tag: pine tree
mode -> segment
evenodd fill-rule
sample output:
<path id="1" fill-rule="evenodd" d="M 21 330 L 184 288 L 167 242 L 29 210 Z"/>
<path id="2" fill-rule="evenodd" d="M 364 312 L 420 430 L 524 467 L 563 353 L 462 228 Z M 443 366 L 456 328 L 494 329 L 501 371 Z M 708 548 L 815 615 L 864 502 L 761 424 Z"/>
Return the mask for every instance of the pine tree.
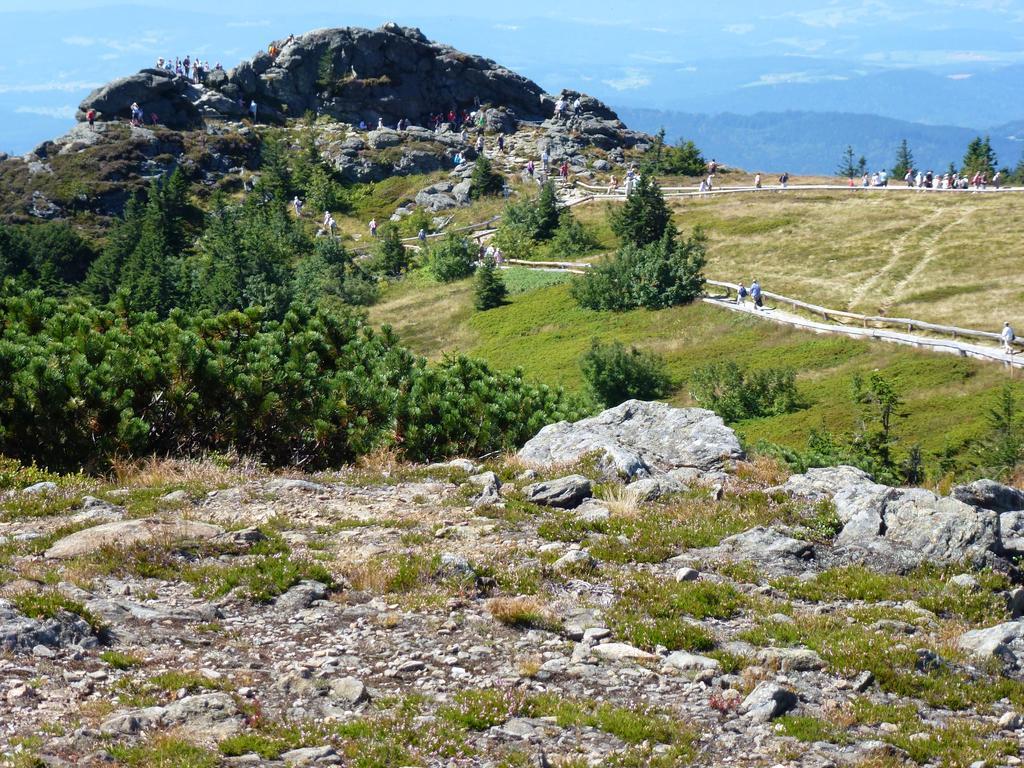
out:
<path id="1" fill-rule="evenodd" d="M 156 197 L 147 203 L 138 243 L 124 263 L 117 292 L 129 310 L 135 312 L 154 312 L 164 317 L 174 305 L 173 253 L 168 236 L 168 232 L 160 198 Z"/>
<path id="2" fill-rule="evenodd" d="M 897 151 L 896 162 L 892 170 L 892 177 L 898 179 L 903 179 L 909 171 L 913 170 L 914 164 L 913 156 L 906 139 L 902 139 Z"/>
<path id="3" fill-rule="evenodd" d="M 91 266 L 83 283 L 83 291 L 99 303 L 106 303 L 116 293 L 124 263 L 138 244 L 141 232 L 144 206 L 134 194 L 126 204 L 122 219 L 114 226 L 109 235 L 104 250 Z"/>
<path id="4" fill-rule="evenodd" d="M 863 176 L 867 171 L 867 163 L 866 159 L 863 155 L 858 159 L 857 172 L 858 176 Z"/>
<path id="5" fill-rule="evenodd" d="M 486 196 L 500 195 L 504 185 L 504 178 L 494 170 L 491 160 L 481 153 L 475 161 L 473 172 L 470 179 L 470 196 L 474 199 L 479 199 Z"/>
<path id="6" fill-rule="evenodd" d="M 266 192 L 282 201 L 288 200 L 292 192 L 292 175 L 288 163 L 288 153 L 284 143 L 277 135 L 271 134 L 264 137 L 261 148 L 260 183 Z"/>
<path id="7" fill-rule="evenodd" d="M 841 162 L 837 169 L 837 175 L 844 178 L 853 179 L 857 174 L 857 167 L 854 160 L 854 152 L 852 145 L 848 145 L 843 154 Z"/>
<path id="8" fill-rule="evenodd" d="M 647 174 L 640 176 L 623 205 L 611 213 L 610 222 L 612 230 L 623 243 L 642 246 L 659 241 L 668 230 L 675 231 L 671 221 L 671 215 L 660 188 Z"/>
<path id="9" fill-rule="evenodd" d="M 560 219 L 555 188 L 552 182 L 548 180 L 542 187 L 535 206 L 535 224 L 533 236 L 535 240 L 548 240 L 553 236 L 558 227 Z"/>
<path id="10" fill-rule="evenodd" d="M 392 224 L 382 227 L 378 235 L 378 241 L 375 248 L 375 254 L 373 270 L 388 276 L 397 276 L 409 268 L 409 259 L 408 252 L 401 240 L 398 228 Z"/>
<path id="11" fill-rule="evenodd" d="M 968 176 L 972 176 L 979 172 L 991 176 L 994 172 L 997 160 L 996 155 L 991 146 L 990 139 L 987 135 L 984 139 L 977 137 L 969 143 L 967 150 L 963 159 L 962 173 Z"/>
<path id="12" fill-rule="evenodd" d="M 987 418 L 990 434 L 981 446 L 981 457 L 986 469 L 994 470 L 1000 473 L 1009 473 L 1024 460 L 1024 423 L 1021 418 L 1013 387 L 1007 383 L 1002 390 L 995 406 L 988 411 Z"/>
<path id="13" fill-rule="evenodd" d="M 482 265 L 478 268 L 475 281 L 474 298 L 474 307 L 481 312 L 503 305 L 507 293 L 507 289 L 501 276 L 497 271 L 494 259 L 485 259 Z"/>

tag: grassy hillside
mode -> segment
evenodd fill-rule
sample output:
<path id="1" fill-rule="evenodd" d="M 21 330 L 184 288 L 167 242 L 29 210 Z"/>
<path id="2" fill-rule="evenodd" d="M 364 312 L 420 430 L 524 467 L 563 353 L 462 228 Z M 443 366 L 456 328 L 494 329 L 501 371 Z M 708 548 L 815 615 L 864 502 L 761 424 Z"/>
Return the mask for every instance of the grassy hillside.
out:
<path id="1" fill-rule="evenodd" d="M 435 358 L 454 351 L 469 352 L 503 368 L 518 367 L 541 380 L 579 391 L 584 387 L 577 361 L 594 338 L 620 341 L 663 354 L 679 387 L 670 402 L 689 405 L 687 379 L 694 369 L 716 361 L 731 360 L 748 367 L 790 366 L 798 372 L 798 385 L 806 406 L 793 414 L 744 422 L 738 429 L 751 443 L 762 439 L 802 448 L 811 429 L 823 427 L 840 434 L 853 429 L 856 414 L 850 394 L 852 376 L 882 369 L 893 380 L 905 400 L 905 417 L 899 428 L 904 449 L 917 442 L 932 456 L 948 450 L 960 452 L 966 443 L 985 434 L 985 415 L 1010 374 L 1001 367 L 889 345 L 812 334 L 777 326 L 701 304 L 653 312 L 644 310 L 615 314 L 579 309 L 564 283 L 515 292 L 548 275 L 514 270 L 505 273 L 513 294 L 508 305 L 488 312 L 473 312 L 471 281 L 441 286 L 420 273 L 392 287 L 381 303 L 371 310 L 372 321 L 392 323 L 403 339 L 418 351 Z M 1019 395 L 1024 398 L 1024 386 L 1018 384 Z"/>
<path id="2" fill-rule="evenodd" d="M 996 330 L 1007 320 L 1024 328 L 1024 282 L 1017 278 L 1024 263 L 1020 249 L 1020 234 L 1024 229 L 1024 195 L 947 195 L 935 193 L 872 193 L 858 190 L 849 192 L 793 192 L 782 195 L 766 191 L 761 194 L 671 201 L 678 225 L 684 229 L 700 224 L 709 233 L 708 277 L 738 282 L 758 278 L 766 289 L 841 309 L 894 316 L 909 316 L 941 323 Z M 605 204 L 576 208 L 580 218 L 604 229 Z"/>

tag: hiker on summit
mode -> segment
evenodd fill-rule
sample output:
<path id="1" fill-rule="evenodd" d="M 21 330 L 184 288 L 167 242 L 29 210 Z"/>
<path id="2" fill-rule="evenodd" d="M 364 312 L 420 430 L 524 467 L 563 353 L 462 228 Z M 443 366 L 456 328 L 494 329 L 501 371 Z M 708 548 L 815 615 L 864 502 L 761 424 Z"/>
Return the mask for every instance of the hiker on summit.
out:
<path id="1" fill-rule="evenodd" d="M 257 118 L 257 108 L 258 110 L 257 104 L 255 100 L 251 100 L 249 107 L 249 112 L 251 116 L 253 122 L 255 123 Z"/>
<path id="2" fill-rule="evenodd" d="M 1009 322 L 1005 322 L 1002 331 L 1000 335 L 1003 342 L 1005 352 L 1009 355 L 1016 354 L 1013 345 L 1016 337 L 1013 329 Z"/>

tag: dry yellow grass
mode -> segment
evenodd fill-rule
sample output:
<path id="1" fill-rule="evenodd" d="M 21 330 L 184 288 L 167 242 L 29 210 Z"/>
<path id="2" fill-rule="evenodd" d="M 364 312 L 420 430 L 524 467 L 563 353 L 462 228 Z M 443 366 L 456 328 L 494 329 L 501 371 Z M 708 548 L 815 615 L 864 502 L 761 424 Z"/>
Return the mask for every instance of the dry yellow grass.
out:
<path id="1" fill-rule="evenodd" d="M 192 459 L 163 458 L 154 456 L 139 460 L 127 461 L 115 459 L 112 463 L 112 475 L 119 485 L 133 487 L 160 487 L 172 485 L 196 485 L 206 487 L 232 485 L 258 476 L 265 471 L 257 461 L 244 457 L 231 457 L 226 461 L 216 461 L 207 457 Z"/>
<path id="2" fill-rule="evenodd" d="M 500 597 L 491 599 L 487 603 L 487 608 L 494 619 L 506 625 L 518 627 L 551 627 L 557 624 L 558 620 L 550 609 L 537 598 L 533 596 L 518 596 L 514 597 Z"/>
<path id="3" fill-rule="evenodd" d="M 640 511 L 642 501 L 641 494 L 633 487 L 616 484 L 605 488 L 603 499 L 612 516 L 623 518 L 635 518 Z"/>
<path id="4" fill-rule="evenodd" d="M 678 225 L 685 231 L 700 223 L 709 236 L 708 278 L 747 282 L 756 277 L 767 290 L 836 308 L 865 313 L 915 317 L 932 322 L 998 330 L 1006 319 L 1024 328 L 1024 283 L 1014 278 L 1024 265 L 1020 247 L 1020 234 L 1024 229 L 1024 197 L 1015 194 L 979 195 L 930 192 L 800 191 L 781 194 L 766 192 L 706 199 L 678 199 L 670 201 Z M 605 205 L 575 208 L 577 216 L 598 224 L 605 218 Z"/>

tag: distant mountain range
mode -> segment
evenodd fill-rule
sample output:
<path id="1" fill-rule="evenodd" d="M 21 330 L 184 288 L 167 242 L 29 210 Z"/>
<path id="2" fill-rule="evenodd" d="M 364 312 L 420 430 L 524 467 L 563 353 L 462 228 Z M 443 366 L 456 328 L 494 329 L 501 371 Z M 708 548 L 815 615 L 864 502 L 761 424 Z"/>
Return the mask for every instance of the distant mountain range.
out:
<path id="1" fill-rule="evenodd" d="M 723 113 L 714 115 L 642 109 L 619 108 L 620 117 L 633 129 L 654 133 L 664 126 L 668 141 L 673 143 L 681 138 L 692 139 L 708 158 L 747 170 L 804 174 L 831 174 L 836 170 L 847 145 L 852 146 L 857 157 L 864 156 L 870 169 L 890 168 L 894 164 L 897 147 L 902 139 L 907 139 L 917 165 L 924 169 L 944 169 L 952 162 L 959 165 L 968 143 L 977 136 L 990 135 L 1000 166 L 1016 167 L 1024 152 L 1024 121 L 1017 121 L 988 129 L 974 129 L 955 126 L 930 125 L 867 114 L 797 111 L 745 114 Z"/>

